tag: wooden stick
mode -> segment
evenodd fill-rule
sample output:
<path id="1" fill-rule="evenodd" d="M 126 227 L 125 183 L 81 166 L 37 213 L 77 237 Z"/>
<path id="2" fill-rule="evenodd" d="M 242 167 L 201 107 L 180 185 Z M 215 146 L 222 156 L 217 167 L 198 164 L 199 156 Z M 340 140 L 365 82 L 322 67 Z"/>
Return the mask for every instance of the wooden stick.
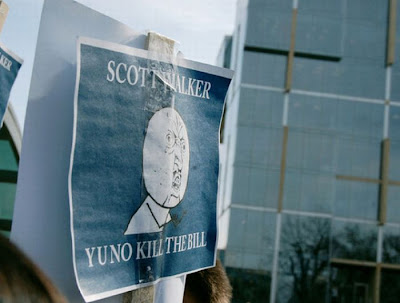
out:
<path id="1" fill-rule="evenodd" d="M 2 29 L 8 14 L 9 8 L 7 4 L 3 1 L 0 0 L 0 32 L 1 34 Z"/>

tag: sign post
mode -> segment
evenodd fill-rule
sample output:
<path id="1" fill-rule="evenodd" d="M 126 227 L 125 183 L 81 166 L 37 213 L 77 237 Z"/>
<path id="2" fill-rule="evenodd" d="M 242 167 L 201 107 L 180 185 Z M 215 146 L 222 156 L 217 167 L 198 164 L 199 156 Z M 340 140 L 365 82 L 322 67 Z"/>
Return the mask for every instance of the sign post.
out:
<path id="1" fill-rule="evenodd" d="M 8 14 L 9 9 L 7 4 L 4 1 L 0 0 L 0 32 L 1 34 L 2 29 Z"/>
<path id="2" fill-rule="evenodd" d="M 155 286 L 153 285 L 135 290 L 127 294 L 125 297 L 131 300 L 128 302 L 159 303 L 173 303 L 183 300 L 185 285 L 185 277 L 187 276 L 183 275 L 178 277 L 172 278 L 158 282 Z M 149 51 L 171 57 L 174 55 L 175 41 L 167 37 L 158 34 L 154 32 L 149 32 L 146 41 L 145 49 Z"/>

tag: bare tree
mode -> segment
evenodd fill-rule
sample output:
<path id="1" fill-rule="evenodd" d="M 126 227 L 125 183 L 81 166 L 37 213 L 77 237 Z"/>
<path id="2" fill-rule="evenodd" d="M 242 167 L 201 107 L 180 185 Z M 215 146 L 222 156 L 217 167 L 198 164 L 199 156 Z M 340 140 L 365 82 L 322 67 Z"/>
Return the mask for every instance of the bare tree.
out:
<path id="1" fill-rule="evenodd" d="M 327 289 L 326 289 L 328 277 L 329 251 L 330 225 L 330 220 L 326 219 L 305 217 L 297 217 L 287 216 L 287 222 L 283 223 L 281 250 L 280 255 L 280 273 L 286 275 L 287 281 L 282 286 L 290 291 L 285 301 L 293 303 L 311 303 L 324 302 L 326 297 Z M 289 289 L 287 283 L 291 284 Z"/>

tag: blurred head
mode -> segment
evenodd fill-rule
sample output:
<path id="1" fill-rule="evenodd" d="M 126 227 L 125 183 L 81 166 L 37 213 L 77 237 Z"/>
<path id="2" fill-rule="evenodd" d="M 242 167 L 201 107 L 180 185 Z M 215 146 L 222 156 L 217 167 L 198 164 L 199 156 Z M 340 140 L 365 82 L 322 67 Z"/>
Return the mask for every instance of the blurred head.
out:
<path id="1" fill-rule="evenodd" d="M 186 279 L 183 303 L 230 303 L 232 296 L 232 288 L 226 273 L 219 260 L 217 260 L 215 267 L 209 268 L 198 272 L 192 273 L 187 275 Z"/>
<path id="2" fill-rule="evenodd" d="M 13 244 L 6 238 L 0 234 L 0 302 L 5 303 L 23 302 L 58 303 L 66 303 L 65 299 L 38 267 L 31 261 Z"/>
<path id="3" fill-rule="evenodd" d="M 189 140 L 185 124 L 178 112 L 172 108 L 163 108 L 155 113 L 150 120 L 148 126 L 144 142 L 143 153 L 143 175 L 146 188 L 149 194 L 156 203 L 167 208 L 174 208 L 183 198 L 187 184 L 189 168 Z"/>

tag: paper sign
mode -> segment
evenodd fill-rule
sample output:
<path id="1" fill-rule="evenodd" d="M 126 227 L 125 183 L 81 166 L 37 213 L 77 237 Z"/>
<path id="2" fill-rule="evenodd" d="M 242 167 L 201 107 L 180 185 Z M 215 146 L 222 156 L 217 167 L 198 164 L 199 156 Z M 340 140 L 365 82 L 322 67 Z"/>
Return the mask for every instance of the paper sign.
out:
<path id="1" fill-rule="evenodd" d="M 5 112 L 8 104 L 10 92 L 16 78 L 19 70 L 23 62 L 23 60 L 13 53 L 0 43 L 0 116 L 1 126 L 3 125 L 3 121 Z"/>
<path id="2" fill-rule="evenodd" d="M 213 266 L 215 261 L 217 228 L 216 217 L 216 201 L 219 163 L 218 158 L 219 127 L 225 97 L 232 75 L 231 71 L 181 59 L 173 63 L 165 61 L 146 51 L 92 39 L 80 38 L 78 44 L 77 80 L 75 96 L 75 111 L 74 134 L 69 181 L 71 224 L 75 272 L 80 290 L 86 301 L 91 301 L 154 283 L 163 278 L 175 276 Z"/>

